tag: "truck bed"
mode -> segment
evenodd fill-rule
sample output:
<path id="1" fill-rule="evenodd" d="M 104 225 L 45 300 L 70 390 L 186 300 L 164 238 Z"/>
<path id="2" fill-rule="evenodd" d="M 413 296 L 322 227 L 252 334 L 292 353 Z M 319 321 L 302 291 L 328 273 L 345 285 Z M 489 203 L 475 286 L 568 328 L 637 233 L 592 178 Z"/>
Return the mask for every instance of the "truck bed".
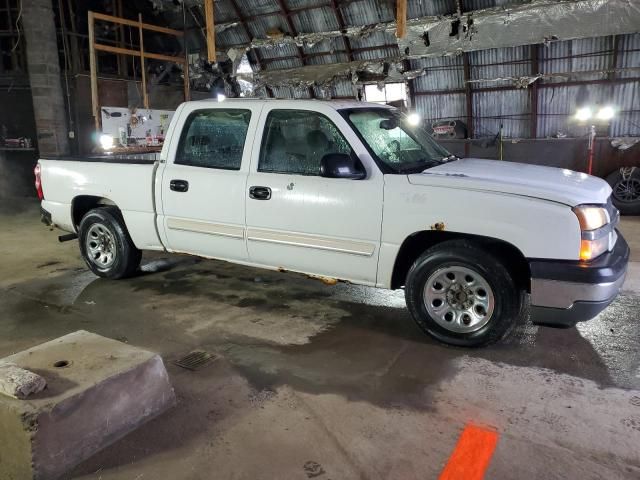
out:
<path id="1" fill-rule="evenodd" d="M 114 204 L 118 206 L 128 227 L 130 235 L 135 245 L 141 249 L 159 249 L 163 248 L 155 229 L 155 191 L 154 186 L 157 154 L 134 154 L 126 155 L 67 157 L 50 159 L 44 158 L 39 160 L 44 198 L 41 206 L 51 214 L 52 222 L 63 230 L 75 233 L 78 222 L 77 211 L 78 202 L 97 202 L 104 205 Z"/>

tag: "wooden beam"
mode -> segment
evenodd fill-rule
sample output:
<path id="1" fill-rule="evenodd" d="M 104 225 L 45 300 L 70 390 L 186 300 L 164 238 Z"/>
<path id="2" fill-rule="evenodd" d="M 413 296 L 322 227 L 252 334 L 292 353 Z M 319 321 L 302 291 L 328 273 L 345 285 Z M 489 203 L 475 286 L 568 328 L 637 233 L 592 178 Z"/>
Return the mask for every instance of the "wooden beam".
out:
<path id="1" fill-rule="evenodd" d="M 92 112 L 94 119 L 96 130 L 100 131 L 100 117 L 99 110 L 98 89 L 97 68 L 96 47 L 95 43 L 94 20 L 94 12 L 90 11 L 89 10 L 88 15 L 89 50 L 90 70 L 91 90 Z"/>
<path id="2" fill-rule="evenodd" d="M 101 20 L 114 23 L 126 25 L 137 28 L 139 26 L 139 22 L 137 21 L 127 19 L 99 13 L 95 12 L 92 12 L 95 20 Z M 142 23 L 142 29 L 149 30 L 171 35 L 181 37 L 184 35 L 184 32 L 177 30 L 150 24 Z"/>
<path id="3" fill-rule="evenodd" d="M 143 97 L 143 104 L 145 109 L 149 109 L 149 102 L 147 89 L 146 76 L 146 69 L 144 56 L 145 54 L 144 50 L 144 46 L 142 22 L 142 16 L 139 12 L 138 19 L 139 17 L 139 41 L 141 69 L 141 74 Z"/>
<path id="4" fill-rule="evenodd" d="M 216 62 L 215 32 L 214 13 L 214 7 L 213 0 L 205 0 L 204 6 L 205 8 L 206 33 L 207 53 L 208 60 L 211 64 Z"/>
<path id="5" fill-rule="evenodd" d="M 404 38 L 406 34 L 407 8 L 407 0 L 397 0 L 396 5 L 396 38 Z"/>
<path id="6" fill-rule="evenodd" d="M 140 57 L 141 53 L 140 51 L 106 45 L 100 44 L 94 44 L 95 51 L 96 50 L 110 53 L 128 55 Z M 171 62 L 179 64 L 185 64 L 186 62 L 184 58 L 180 57 L 146 52 L 144 52 L 144 58 L 149 58 L 158 60 Z"/>

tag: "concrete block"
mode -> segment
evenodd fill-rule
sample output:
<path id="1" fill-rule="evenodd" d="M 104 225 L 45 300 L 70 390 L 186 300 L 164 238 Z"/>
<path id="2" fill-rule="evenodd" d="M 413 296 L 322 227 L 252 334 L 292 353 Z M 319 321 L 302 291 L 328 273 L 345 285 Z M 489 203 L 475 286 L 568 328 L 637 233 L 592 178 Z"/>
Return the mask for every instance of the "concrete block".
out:
<path id="1" fill-rule="evenodd" d="M 43 390 L 46 386 L 46 381 L 39 375 L 12 364 L 8 364 L 0 363 L 0 394 L 6 395 L 18 399 L 26 399 L 29 395 L 37 393 Z"/>
<path id="2" fill-rule="evenodd" d="M 23 400 L 0 396 L 0 479 L 13 480 L 33 479 L 42 480 L 56 479 L 93 454 L 121 438 L 147 421 L 175 405 L 175 396 L 161 358 L 156 354 L 84 331 L 79 331 L 0 360 L 41 375 L 47 381 L 47 388 Z"/>

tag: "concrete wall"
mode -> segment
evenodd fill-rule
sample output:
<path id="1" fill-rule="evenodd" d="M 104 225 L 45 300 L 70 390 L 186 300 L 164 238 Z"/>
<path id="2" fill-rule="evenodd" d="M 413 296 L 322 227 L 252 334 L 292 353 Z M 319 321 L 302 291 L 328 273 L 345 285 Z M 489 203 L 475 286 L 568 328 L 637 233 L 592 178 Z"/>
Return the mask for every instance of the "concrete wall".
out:
<path id="1" fill-rule="evenodd" d="M 66 106 L 61 84 L 55 21 L 51 0 L 31 0 L 22 4 L 22 20 L 26 45 L 28 70 L 34 109 L 35 122 L 37 129 L 37 143 L 41 155 L 63 155 L 68 153 L 68 133 L 66 115 Z"/>

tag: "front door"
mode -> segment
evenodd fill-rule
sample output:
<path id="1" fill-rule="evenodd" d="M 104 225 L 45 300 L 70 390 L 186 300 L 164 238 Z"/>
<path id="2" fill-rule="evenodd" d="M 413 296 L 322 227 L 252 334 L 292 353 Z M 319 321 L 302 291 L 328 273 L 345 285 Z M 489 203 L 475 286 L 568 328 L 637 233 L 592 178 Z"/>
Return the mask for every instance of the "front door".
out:
<path id="1" fill-rule="evenodd" d="M 223 108 L 216 106 L 211 108 L 182 112 L 186 117 L 174 158 L 170 158 L 162 176 L 162 218 L 159 224 L 163 227 L 167 246 L 170 251 L 186 252 L 207 257 L 243 261 L 248 260 L 245 239 L 245 191 L 253 137 L 259 115 L 259 110 L 250 108 Z"/>
<path id="2" fill-rule="evenodd" d="M 255 149 L 247 187 L 247 242 L 250 261 L 254 263 L 375 285 L 382 216 L 383 178 L 360 142 L 337 111 L 329 107 L 323 109 L 319 103 L 318 111 L 299 109 L 279 109 L 272 106 L 264 108 L 259 128 L 262 133 L 261 149 Z M 331 153 L 342 153 L 358 156 L 367 171 L 367 178 L 360 180 L 326 178 L 319 175 L 321 157 Z"/>

